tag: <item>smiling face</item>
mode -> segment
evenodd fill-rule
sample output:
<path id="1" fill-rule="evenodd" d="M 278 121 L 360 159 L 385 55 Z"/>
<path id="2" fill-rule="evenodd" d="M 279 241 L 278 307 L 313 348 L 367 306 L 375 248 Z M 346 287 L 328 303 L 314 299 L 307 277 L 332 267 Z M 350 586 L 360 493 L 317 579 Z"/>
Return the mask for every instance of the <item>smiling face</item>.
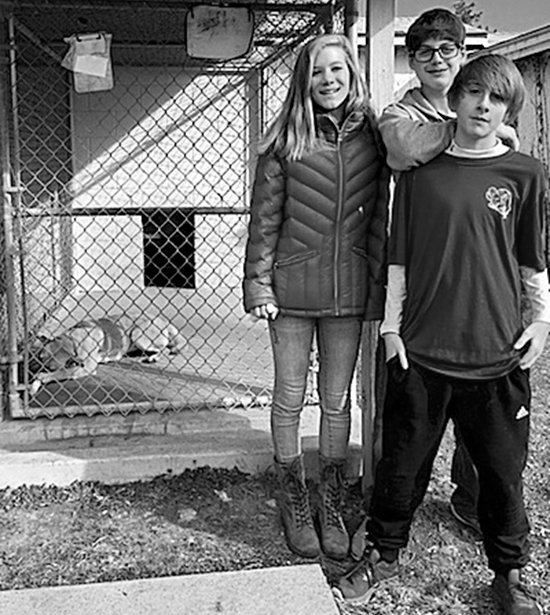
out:
<path id="1" fill-rule="evenodd" d="M 413 54 L 409 58 L 409 64 L 416 74 L 422 85 L 422 89 L 429 99 L 432 93 L 436 95 L 446 94 L 465 59 L 464 49 L 458 47 L 454 41 L 447 39 L 438 39 L 430 38 L 423 42 L 420 48 Z M 459 52 L 453 57 L 442 57 L 441 52 L 433 53 L 432 58 L 426 62 L 419 61 L 416 57 L 422 57 L 423 54 L 432 50 L 438 50 L 443 49 L 444 55 L 448 55 L 448 51 L 454 48 Z"/>
<path id="2" fill-rule="evenodd" d="M 454 110 L 457 116 L 457 126 L 455 140 L 462 147 L 473 149 L 487 149 L 493 147 L 496 143 L 496 131 L 498 127 L 505 119 L 508 109 L 506 101 L 499 95 L 489 91 L 475 82 L 469 82 L 465 86 Z"/>
<path id="3" fill-rule="evenodd" d="M 350 83 L 351 77 L 344 49 L 334 45 L 328 45 L 320 50 L 315 58 L 311 81 L 311 95 L 314 102 L 323 109 L 334 114 L 340 120 L 350 91 Z"/>

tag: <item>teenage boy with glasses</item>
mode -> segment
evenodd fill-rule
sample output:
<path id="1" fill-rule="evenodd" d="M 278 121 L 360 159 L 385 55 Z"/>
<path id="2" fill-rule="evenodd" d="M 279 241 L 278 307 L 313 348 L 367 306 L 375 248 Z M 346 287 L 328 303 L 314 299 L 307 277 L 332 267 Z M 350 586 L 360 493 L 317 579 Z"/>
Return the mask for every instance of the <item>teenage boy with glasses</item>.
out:
<path id="1" fill-rule="evenodd" d="M 422 13 L 407 30 L 405 41 L 409 56 L 409 64 L 421 85 L 409 89 L 399 102 L 390 105 L 382 112 L 379 127 L 388 152 L 387 163 L 396 172 L 404 171 L 428 162 L 448 147 L 455 132 L 455 115 L 448 106 L 447 94 L 455 77 L 466 58 L 465 45 L 466 34 L 464 25 L 457 15 L 446 9 L 435 8 Z M 498 136 L 510 146 L 517 150 L 519 143 L 513 127 L 502 124 L 497 132 Z"/>

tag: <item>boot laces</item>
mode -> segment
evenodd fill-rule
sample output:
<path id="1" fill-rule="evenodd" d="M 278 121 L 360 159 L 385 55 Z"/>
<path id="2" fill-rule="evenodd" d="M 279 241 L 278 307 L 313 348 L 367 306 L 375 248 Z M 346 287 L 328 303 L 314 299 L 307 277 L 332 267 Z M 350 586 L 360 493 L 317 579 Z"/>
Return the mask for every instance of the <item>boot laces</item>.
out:
<path id="1" fill-rule="evenodd" d="M 326 467 L 324 475 L 325 486 L 324 495 L 324 505 L 327 525 L 339 527 L 343 524 L 340 511 L 342 487 L 343 481 L 337 466 L 333 465 Z"/>
<path id="2" fill-rule="evenodd" d="M 307 488 L 299 478 L 293 475 L 289 475 L 287 480 L 289 497 L 293 510 L 295 513 L 296 524 L 301 527 L 306 526 L 313 526 L 313 524 L 309 504 Z"/>

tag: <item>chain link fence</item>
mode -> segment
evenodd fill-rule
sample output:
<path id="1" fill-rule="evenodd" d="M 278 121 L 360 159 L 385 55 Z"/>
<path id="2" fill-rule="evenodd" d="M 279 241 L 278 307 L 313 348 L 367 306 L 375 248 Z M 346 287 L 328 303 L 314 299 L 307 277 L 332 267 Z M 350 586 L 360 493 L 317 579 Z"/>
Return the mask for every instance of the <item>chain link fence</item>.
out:
<path id="1" fill-rule="evenodd" d="M 191 409 L 259 404 L 268 406 L 272 379 L 272 360 L 265 326 L 245 316 L 241 302 L 242 261 L 246 239 L 248 202 L 259 136 L 278 109 L 284 97 L 298 48 L 321 31 L 344 29 L 344 2 L 250 2 L 254 23 L 253 43 L 245 57 L 224 61 L 191 59 L 186 52 L 186 18 L 197 2 L 146 1 L 31 1 L 0 2 L 2 10 L 1 138 L 3 203 L 0 224 L 0 252 L 6 255 L 0 266 L 0 334 L 3 386 L 9 417 L 47 417 Z M 71 35 L 106 32 L 112 35 L 110 54 L 113 82 L 110 90 L 75 92 L 74 74 L 61 66 Z"/>

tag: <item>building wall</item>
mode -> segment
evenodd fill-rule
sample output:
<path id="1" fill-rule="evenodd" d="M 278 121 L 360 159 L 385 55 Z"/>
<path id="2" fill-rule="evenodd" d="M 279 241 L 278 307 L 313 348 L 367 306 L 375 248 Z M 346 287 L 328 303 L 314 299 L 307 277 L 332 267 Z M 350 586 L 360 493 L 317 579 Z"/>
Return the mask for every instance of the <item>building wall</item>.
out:
<path id="1" fill-rule="evenodd" d="M 550 172 L 550 50 L 516 61 L 516 63 L 523 76 L 527 92 L 527 98 L 525 106 L 519 118 L 518 129 L 521 142 L 521 150 L 536 157 L 545 165 L 546 169 Z"/>
<path id="2" fill-rule="evenodd" d="M 521 143 L 521 151 L 530 154 L 540 160 L 546 168 L 547 175 L 550 179 L 550 49 L 515 61 L 523 76 L 527 92 L 527 100 L 518 122 L 518 131 Z M 547 194 L 547 226 L 546 230 L 547 260 L 550 266 L 550 190 Z"/>

